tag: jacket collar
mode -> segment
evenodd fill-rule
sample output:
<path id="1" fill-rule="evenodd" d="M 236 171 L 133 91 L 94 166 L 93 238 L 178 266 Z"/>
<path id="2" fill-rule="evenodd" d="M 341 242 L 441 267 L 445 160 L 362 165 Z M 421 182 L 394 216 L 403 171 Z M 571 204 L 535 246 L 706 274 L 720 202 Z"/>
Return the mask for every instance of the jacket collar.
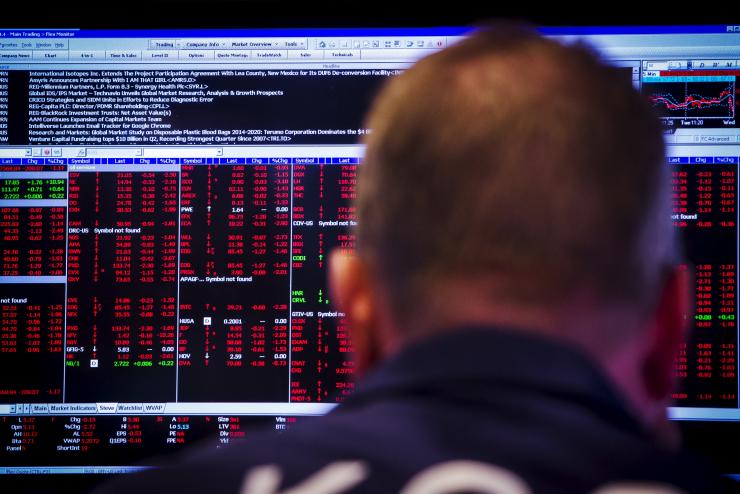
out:
<path id="1" fill-rule="evenodd" d="M 474 395 L 484 400 L 498 391 L 513 390 L 517 392 L 541 394 L 578 402 L 590 408 L 605 419 L 647 436 L 647 432 L 636 418 L 631 414 L 619 393 L 597 365 L 582 351 L 563 342 L 521 330 L 481 326 L 466 326 L 442 331 L 422 340 L 410 344 L 380 364 L 377 368 L 358 383 L 356 391 L 341 408 L 350 408 L 371 401 L 381 400 L 393 396 L 456 390 L 480 389 Z"/>

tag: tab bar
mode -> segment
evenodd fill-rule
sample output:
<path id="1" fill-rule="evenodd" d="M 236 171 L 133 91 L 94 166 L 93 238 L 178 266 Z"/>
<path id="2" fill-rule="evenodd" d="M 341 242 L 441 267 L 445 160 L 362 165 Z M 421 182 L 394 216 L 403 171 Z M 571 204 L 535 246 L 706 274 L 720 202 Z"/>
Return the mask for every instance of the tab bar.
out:
<path id="1" fill-rule="evenodd" d="M 97 61 L 106 59 L 106 55 L 105 51 L 69 51 L 69 61 Z"/>
<path id="2" fill-rule="evenodd" d="M 201 39 L 187 39 L 185 40 L 177 40 L 176 47 L 179 50 L 203 50 L 226 49 L 231 47 L 228 41 Z"/>
<path id="3" fill-rule="evenodd" d="M 252 58 L 258 60 L 284 59 L 288 58 L 286 50 L 276 50 L 272 51 L 262 50 L 254 50 L 250 52 Z"/>
<path id="4" fill-rule="evenodd" d="M 97 413 L 102 414 L 115 414 L 117 409 L 117 403 L 97 403 Z"/>
<path id="5" fill-rule="evenodd" d="M 32 52 L 34 60 L 53 61 L 68 61 L 69 57 L 67 52 L 57 51 L 40 51 L 36 50 Z"/>
<path id="6" fill-rule="evenodd" d="M 165 408 L 165 403 L 143 403 L 143 413 L 151 413 L 160 414 L 164 412 Z"/>
<path id="7" fill-rule="evenodd" d="M 34 414 L 47 414 L 49 413 L 49 409 L 48 404 L 32 404 L 31 407 L 31 413 Z"/>
<path id="8" fill-rule="evenodd" d="M 283 47 L 290 50 L 305 50 L 307 47 L 307 40 L 303 39 L 298 40 L 297 38 L 293 40 L 283 40 Z"/>
<path id="9" fill-rule="evenodd" d="M 325 50 L 324 55 L 326 59 L 360 59 L 360 50 Z"/>
<path id="10" fill-rule="evenodd" d="M 227 42 L 226 48 L 235 49 L 307 49 L 307 40 L 304 38 L 277 38 L 273 39 L 234 39 Z"/>
<path id="11" fill-rule="evenodd" d="M 119 50 L 115 51 L 106 51 L 106 58 L 110 60 L 126 60 L 137 61 L 142 59 L 141 51 L 135 50 Z"/>
<path id="12" fill-rule="evenodd" d="M 153 50 L 173 50 L 177 48 L 176 46 L 177 40 L 149 40 L 149 48 Z"/>
<path id="13" fill-rule="evenodd" d="M 213 50 L 179 50 L 178 55 L 180 60 L 212 60 L 215 58 Z"/>
<path id="14" fill-rule="evenodd" d="M 97 403 L 81 403 L 79 404 L 68 404 L 69 408 L 69 413 L 88 413 L 93 414 L 97 413 Z"/>
<path id="15" fill-rule="evenodd" d="M 123 413 L 133 413 L 137 414 L 145 412 L 144 411 L 143 403 L 118 403 L 116 413 L 120 414 Z"/>
<path id="16" fill-rule="evenodd" d="M 49 414 L 73 414 L 77 413 L 92 414 L 97 414 L 97 403 L 92 403 L 70 404 L 66 403 L 64 404 L 49 404 Z"/>
<path id="17" fill-rule="evenodd" d="M 250 59 L 251 52 L 247 50 L 218 50 L 214 52 L 216 60 L 246 60 Z"/>
<path id="18" fill-rule="evenodd" d="M 179 59 L 177 51 L 169 51 L 160 50 L 156 51 L 143 51 L 142 56 L 143 60 L 151 61 L 152 60 L 160 61 L 161 60 L 177 60 Z"/>
<path id="19" fill-rule="evenodd" d="M 288 59 L 324 59 L 324 50 L 292 50 L 288 52 Z"/>
<path id="20" fill-rule="evenodd" d="M 17 61 L 28 61 L 32 59 L 32 51 L 0 51 L 0 61 L 10 62 Z"/>

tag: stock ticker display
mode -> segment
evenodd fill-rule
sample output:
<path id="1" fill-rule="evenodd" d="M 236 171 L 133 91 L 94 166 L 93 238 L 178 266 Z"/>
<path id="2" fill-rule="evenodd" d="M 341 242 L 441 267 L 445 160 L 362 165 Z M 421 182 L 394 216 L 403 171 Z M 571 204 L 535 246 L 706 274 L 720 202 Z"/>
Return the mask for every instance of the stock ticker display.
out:
<path id="1" fill-rule="evenodd" d="M 14 205 L 0 207 L 2 230 L 2 281 L 0 288 L 0 395 L 5 403 L 43 404 L 53 414 L 54 403 L 281 402 L 340 401 L 352 388 L 352 367 L 345 357 L 351 349 L 342 315 L 331 308 L 324 280 L 326 254 L 336 247 L 352 250 L 354 239 L 349 227 L 356 219 L 351 203 L 356 181 L 357 158 L 280 158 L 28 158 L 2 167 L 5 177 L 37 177 L 1 179 L 3 196 L 15 195 L 19 182 L 29 181 L 28 189 L 42 191 L 41 199 L 12 199 Z M 50 199 L 43 184 L 49 181 L 61 190 L 63 199 Z M 2 417 L 10 431 L 17 427 L 16 418 Z M 98 444 L 98 436 L 77 444 Z"/>
<path id="2" fill-rule="evenodd" d="M 401 70 L 397 64 L 342 65 L 338 62 L 276 68 L 244 67 L 115 67 L 116 60 L 91 66 L 12 67 L 0 71 L 0 411 L 0 467 L 127 465 L 213 435 L 221 445 L 249 435 L 250 428 L 268 426 L 280 430 L 329 410 L 354 389 L 350 339 L 343 315 L 333 308 L 326 284 L 326 257 L 334 248 L 352 250 L 357 219 L 353 205 L 358 168 L 362 166 L 362 117 L 379 85 Z M 672 223 L 680 231 L 696 286 L 693 336 L 681 349 L 674 368 L 680 384 L 674 395 L 676 406 L 716 410 L 738 408 L 737 349 L 737 152 L 715 145 L 708 151 L 685 147 L 668 157 L 673 203 Z M 667 129 L 735 129 L 736 71 L 715 67 L 720 72 L 656 69 L 638 60 L 633 65 L 642 91 L 663 114 Z"/>

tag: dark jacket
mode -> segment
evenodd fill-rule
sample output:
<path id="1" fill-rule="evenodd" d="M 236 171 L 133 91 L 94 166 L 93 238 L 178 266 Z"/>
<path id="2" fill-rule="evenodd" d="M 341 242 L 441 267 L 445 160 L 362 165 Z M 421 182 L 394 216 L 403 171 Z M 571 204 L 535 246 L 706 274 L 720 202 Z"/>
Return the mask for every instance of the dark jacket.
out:
<path id="1" fill-rule="evenodd" d="M 672 492 L 645 488 L 675 486 L 676 492 L 708 493 L 721 491 L 717 479 L 709 467 L 686 455 L 663 450 L 627 409 L 615 390 L 592 362 L 577 350 L 543 337 L 491 328 L 461 328 L 415 343 L 383 363 L 360 383 L 354 395 L 327 416 L 303 423 L 282 434 L 267 432 L 251 435 L 247 440 L 216 451 L 200 450 L 168 468 L 152 470 L 123 479 L 102 491 L 134 494 L 171 492 L 181 494 L 200 492 L 237 494 L 250 474 L 255 486 L 263 481 L 275 485 L 258 493 L 282 492 L 301 483 L 308 489 L 295 492 L 398 493 L 488 492 L 513 493 L 596 493 L 612 484 L 627 484 L 638 490 L 614 492 Z"/>

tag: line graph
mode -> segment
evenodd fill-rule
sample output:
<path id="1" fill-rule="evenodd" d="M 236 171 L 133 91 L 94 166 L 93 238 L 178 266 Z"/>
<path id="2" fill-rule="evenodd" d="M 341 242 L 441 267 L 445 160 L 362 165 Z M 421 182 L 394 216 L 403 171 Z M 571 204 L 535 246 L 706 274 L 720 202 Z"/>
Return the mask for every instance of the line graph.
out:
<path id="1" fill-rule="evenodd" d="M 643 84 L 643 91 L 656 109 L 660 111 L 664 117 L 675 119 L 733 119 L 735 115 L 736 96 L 734 79 L 733 81 L 693 82 L 684 81 L 678 82 L 652 82 Z"/>

